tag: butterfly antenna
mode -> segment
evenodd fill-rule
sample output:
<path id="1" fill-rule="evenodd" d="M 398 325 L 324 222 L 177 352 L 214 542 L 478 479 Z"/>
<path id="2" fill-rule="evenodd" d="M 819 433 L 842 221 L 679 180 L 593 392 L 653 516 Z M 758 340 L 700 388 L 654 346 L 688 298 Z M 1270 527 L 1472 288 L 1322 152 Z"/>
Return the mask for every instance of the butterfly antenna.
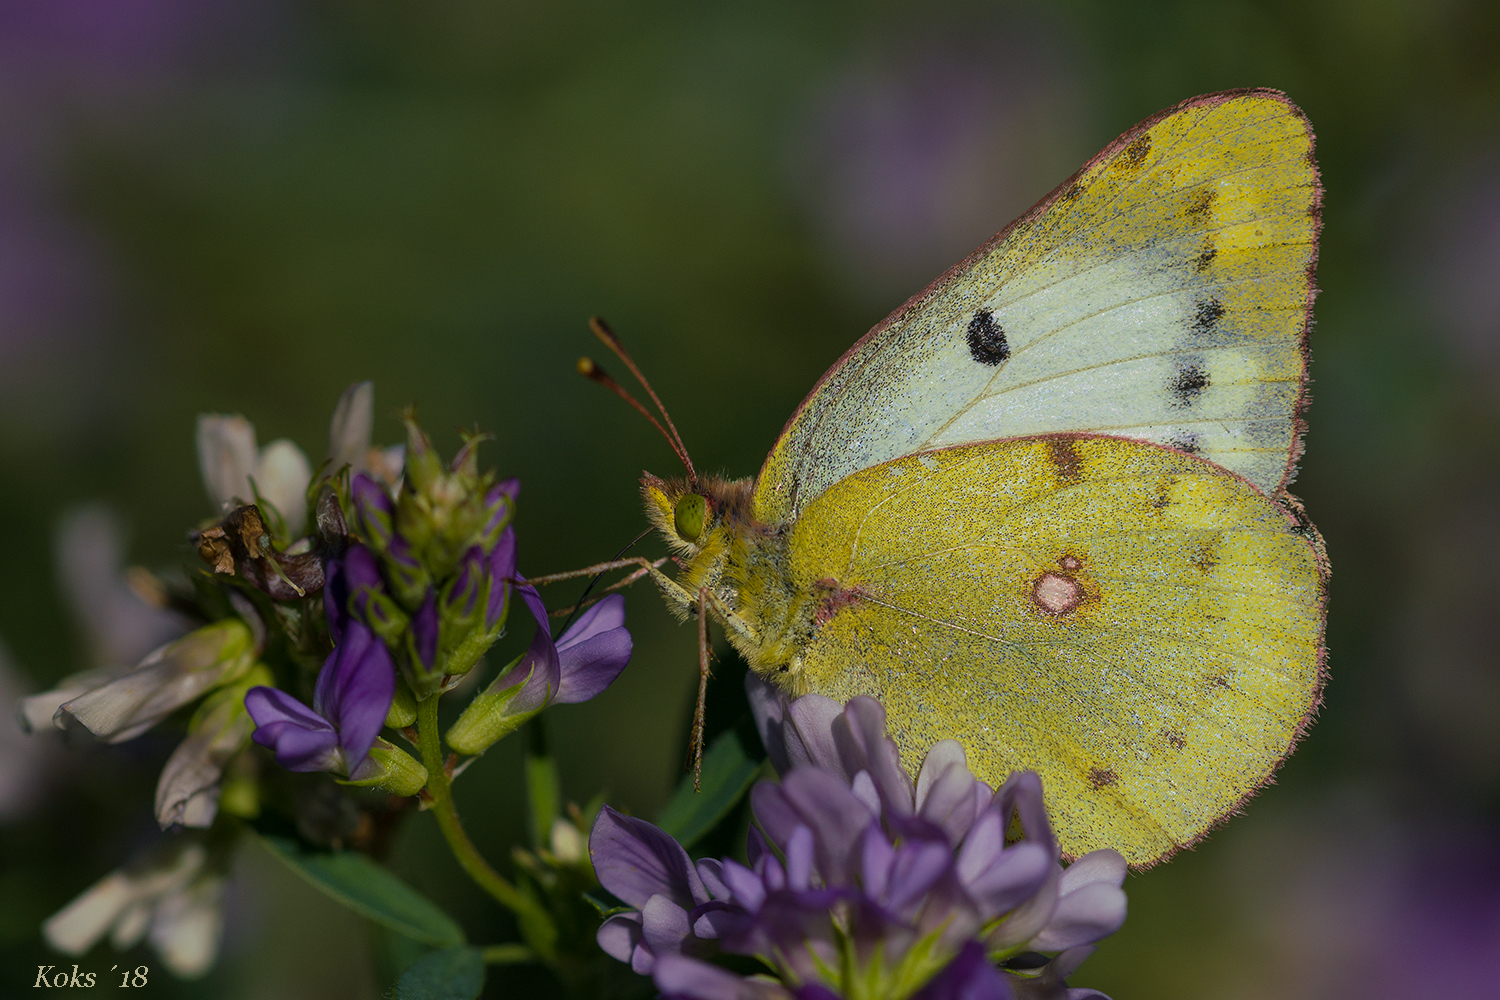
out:
<path id="1" fill-rule="evenodd" d="M 696 482 L 697 476 L 684 443 L 667 410 L 647 380 L 614 333 L 602 319 L 596 316 L 589 320 L 590 330 L 622 361 L 644 389 L 655 405 L 670 432 L 668 440 L 688 471 L 690 479 Z M 661 429 L 661 425 L 652 418 L 652 423 Z M 623 388 L 614 389 L 624 395 Z M 636 405 L 644 414 L 644 408 Z"/>
<path id="2" fill-rule="evenodd" d="M 679 459 L 683 461 L 691 467 L 679 445 L 656 418 L 618 382 L 589 357 L 581 357 L 575 366 L 578 373 L 615 393 L 649 421 L 663 436 Z"/>

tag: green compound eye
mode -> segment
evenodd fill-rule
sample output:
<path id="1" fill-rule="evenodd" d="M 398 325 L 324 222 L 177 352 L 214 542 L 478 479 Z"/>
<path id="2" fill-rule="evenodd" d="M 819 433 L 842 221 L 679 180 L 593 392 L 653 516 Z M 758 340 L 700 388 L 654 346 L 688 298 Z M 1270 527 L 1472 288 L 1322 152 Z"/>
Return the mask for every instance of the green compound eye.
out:
<path id="1" fill-rule="evenodd" d="M 674 526 L 679 536 L 688 542 L 695 542 L 702 535 L 707 519 L 707 503 L 705 497 L 696 493 L 688 493 L 679 498 L 674 509 Z"/>

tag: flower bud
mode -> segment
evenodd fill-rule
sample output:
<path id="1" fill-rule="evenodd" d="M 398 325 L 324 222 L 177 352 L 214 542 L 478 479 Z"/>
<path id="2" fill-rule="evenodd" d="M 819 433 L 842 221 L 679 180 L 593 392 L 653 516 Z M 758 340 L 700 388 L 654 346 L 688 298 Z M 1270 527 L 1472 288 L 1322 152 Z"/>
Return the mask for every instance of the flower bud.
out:
<path id="1" fill-rule="evenodd" d="M 405 662 L 408 667 L 407 678 L 414 694 L 424 699 L 440 688 L 444 671 L 439 656 L 440 624 L 435 595 L 430 589 L 420 608 L 411 619 L 407 635 L 407 656 Z"/>
<path id="2" fill-rule="evenodd" d="M 478 460 L 478 447 L 482 442 L 492 439 L 491 435 L 480 433 L 469 433 L 465 432 L 463 445 L 450 464 L 448 473 L 464 477 L 475 478 L 479 477 Z"/>
<path id="3" fill-rule="evenodd" d="M 442 464 L 427 435 L 416 422 L 413 411 L 408 409 L 403 418 L 407 433 L 404 471 L 407 491 L 415 493 L 426 491 L 443 472 Z"/>
<path id="4" fill-rule="evenodd" d="M 445 627 L 468 629 L 474 622 L 489 579 L 489 566 L 481 547 L 475 546 L 468 550 L 459 565 L 458 572 L 443 589 L 440 610 Z"/>
<path id="5" fill-rule="evenodd" d="M 516 539 L 514 529 L 507 525 L 489 556 L 491 585 L 488 595 L 486 617 L 486 628 L 495 629 L 502 625 L 507 618 L 510 596 L 513 588 L 511 582 L 516 575 Z"/>
<path id="6" fill-rule="evenodd" d="M 385 586 L 375 557 L 369 549 L 356 545 L 350 547 L 342 561 L 330 563 L 330 582 L 325 588 L 325 604 L 330 630 L 336 644 L 340 641 L 351 614 L 364 622 L 393 649 L 401 648 L 408 623 L 407 614 L 385 591 Z"/>
<path id="7" fill-rule="evenodd" d="M 395 531 L 410 547 L 404 554 L 424 568 L 429 580 L 444 581 L 454 573 L 468 549 L 476 545 L 488 552 L 509 519 L 515 496 L 514 482 L 495 486 L 492 473 L 480 475 L 476 447 L 489 436 L 477 434 L 468 435 L 457 457 L 445 470 L 431 444 L 408 414 L 408 459 L 406 483 L 395 508 Z M 393 581 L 393 589 L 405 601 L 401 586 Z"/>
<path id="8" fill-rule="evenodd" d="M 515 667 L 521 662 L 519 658 L 503 671 L 495 683 L 474 699 L 443 737 L 449 747 L 460 754 L 471 755 L 482 753 L 497 741 L 513 732 L 541 710 L 545 702 L 512 712 L 512 704 L 527 686 L 533 671 L 528 671 L 525 677 L 514 679 Z M 499 681 L 515 680 L 502 688 Z"/>
<path id="9" fill-rule="evenodd" d="M 460 565 L 458 573 L 445 588 L 439 605 L 440 619 L 440 648 L 444 663 L 444 674 L 459 675 L 467 672 L 500 636 L 500 629 L 488 627 L 484 620 L 491 589 L 495 585 L 489 573 L 489 561 L 479 546 L 471 548 Z"/>
<path id="10" fill-rule="evenodd" d="M 519 481 L 513 478 L 497 484 L 490 489 L 485 497 L 485 522 L 474 542 L 485 552 L 492 551 L 505 528 L 510 524 L 519 488 Z"/>
<path id="11" fill-rule="evenodd" d="M 379 787 L 395 795 L 408 796 L 416 795 L 427 784 L 428 772 L 423 765 L 393 744 L 381 738 L 377 738 L 364 762 L 356 770 L 354 776 L 347 780 L 339 780 L 340 784 L 364 787 Z"/>
<path id="12" fill-rule="evenodd" d="M 398 677 L 392 703 L 385 722 L 386 726 L 395 729 L 403 729 L 413 724 L 417 717 L 417 704 L 410 688 L 403 679 Z"/>
<path id="13" fill-rule="evenodd" d="M 376 551 L 384 551 L 389 543 L 393 532 L 394 504 L 385 487 L 367 474 L 361 473 L 354 477 L 349 489 L 356 522 L 368 545 Z"/>
<path id="14" fill-rule="evenodd" d="M 382 562 L 394 596 L 408 609 L 418 606 L 427 594 L 433 577 L 416 555 L 412 546 L 403 535 L 398 534 L 391 537 Z"/>

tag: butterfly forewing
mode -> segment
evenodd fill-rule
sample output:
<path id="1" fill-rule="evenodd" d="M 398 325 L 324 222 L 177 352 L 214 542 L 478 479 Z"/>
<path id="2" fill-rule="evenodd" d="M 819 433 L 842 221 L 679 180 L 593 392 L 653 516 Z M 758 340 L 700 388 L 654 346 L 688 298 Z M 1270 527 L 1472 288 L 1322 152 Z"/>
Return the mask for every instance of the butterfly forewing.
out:
<path id="1" fill-rule="evenodd" d="M 903 455 L 963 443 L 1060 431 L 1104 432 L 1168 445 L 1220 464 L 1270 494 L 1287 482 L 1298 452 L 1308 322 L 1321 197 L 1307 120 L 1280 93 L 1256 91 L 1197 98 L 1128 132 L 1053 195 L 866 336 L 827 374 L 791 420 L 757 481 L 757 515 L 771 524 L 793 520 L 830 486 L 856 471 Z"/>
<path id="2" fill-rule="evenodd" d="M 915 772 L 929 746 L 944 738 L 960 739 L 976 774 L 997 787 L 1013 769 L 1038 771 L 1064 851 L 1073 856 L 1112 846 L 1137 866 L 1151 863 L 1198 838 L 1267 780 L 1309 718 L 1320 693 L 1324 568 L 1313 536 L 1280 505 L 1223 469 L 1168 449 L 1114 437 L 1062 435 L 955 447 L 906 457 L 861 471 L 831 487 L 808 506 L 789 539 L 797 589 L 814 596 L 816 629 L 795 669 L 797 686 L 843 701 L 862 693 L 882 701 L 906 766 Z"/>

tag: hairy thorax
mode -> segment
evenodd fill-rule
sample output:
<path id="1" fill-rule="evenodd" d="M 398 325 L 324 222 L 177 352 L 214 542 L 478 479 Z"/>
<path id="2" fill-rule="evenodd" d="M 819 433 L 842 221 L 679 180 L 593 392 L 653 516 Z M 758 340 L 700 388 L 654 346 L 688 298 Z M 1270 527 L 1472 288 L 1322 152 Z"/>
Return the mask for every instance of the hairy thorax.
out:
<path id="1" fill-rule="evenodd" d="M 754 516 L 752 500 L 753 480 L 708 478 L 691 483 L 681 478 L 663 480 L 647 473 L 641 483 L 649 517 L 676 552 L 679 569 L 673 588 L 658 580 L 669 606 L 681 621 L 697 617 L 700 593 L 708 591 L 710 617 L 721 622 L 732 644 L 755 671 L 796 695 L 802 693 L 801 654 L 813 634 L 816 602 L 809 586 L 794 579 L 788 547 L 789 525 L 762 524 Z M 694 492 L 707 500 L 708 516 L 700 536 L 690 540 L 682 536 L 672 514 L 681 498 Z"/>

